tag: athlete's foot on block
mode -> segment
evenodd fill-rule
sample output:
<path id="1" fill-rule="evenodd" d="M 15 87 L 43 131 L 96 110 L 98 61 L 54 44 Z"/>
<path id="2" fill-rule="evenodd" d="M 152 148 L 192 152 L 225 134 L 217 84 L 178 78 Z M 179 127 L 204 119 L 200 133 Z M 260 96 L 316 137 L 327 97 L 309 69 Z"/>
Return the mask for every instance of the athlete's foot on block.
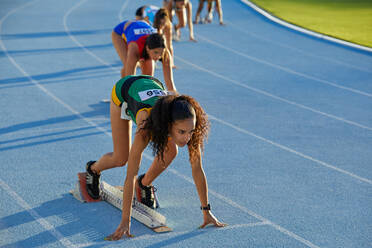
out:
<path id="1" fill-rule="evenodd" d="M 100 175 L 92 171 L 91 166 L 96 162 L 94 161 L 89 161 L 86 165 L 86 189 L 90 197 L 91 197 L 94 199 L 99 199 L 100 197 L 99 185 L 99 181 Z"/>
<path id="2" fill-rule="evenodd" d="M 80 201 L 85 202 L 97 202 L 101 200 L 101 198 L 95 199 L 90 196 L 87 190 L 86 179 L 87 173 L 85 172 L 80 172 L 82 173 L 78 173 L 78 183 L 77 187 L 73 190 L 71 192 L 74 196 L 74 197 Z"/>
<path id="3" fill-rule="evenodd" d="M 136 195 L 137 201 L 153 209 L 158 207 L 158 206 L 155 194 L 156 190 L 156 189 L 153 185 L 145 186 L 142 184 L 142 180 L 145 175 L 145 174 L 142 175 L 138 176 L 136 184 Z"/>

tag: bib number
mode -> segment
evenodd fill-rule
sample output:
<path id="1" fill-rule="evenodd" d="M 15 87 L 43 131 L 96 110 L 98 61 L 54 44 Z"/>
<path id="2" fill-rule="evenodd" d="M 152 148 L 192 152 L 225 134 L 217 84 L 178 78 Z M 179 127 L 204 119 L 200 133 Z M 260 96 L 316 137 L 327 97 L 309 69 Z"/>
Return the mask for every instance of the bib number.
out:
<path id="1" fill-rule="evenodd" d="M 141 101 L 145 101 L 153 97 L 166 96 L 166 94 L 163 90 L 155 89 L 152 89 L 148 90 L 142 91 L 138 93 L 141 100 Z"/>

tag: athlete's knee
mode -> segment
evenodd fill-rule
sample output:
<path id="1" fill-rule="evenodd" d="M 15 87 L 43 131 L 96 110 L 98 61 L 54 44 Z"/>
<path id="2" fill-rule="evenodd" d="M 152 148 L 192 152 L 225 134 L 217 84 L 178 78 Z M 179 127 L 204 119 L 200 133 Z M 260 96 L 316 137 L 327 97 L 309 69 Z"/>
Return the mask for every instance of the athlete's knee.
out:
<path id="1" fill-rule="evenodd" d="M 128 157 L 126 156 L 122 156 L 118 157 L 113 157 L 113 162 L 116 168 L 117 167 L 121 167 L 125 166 L 128 160 Z"/>

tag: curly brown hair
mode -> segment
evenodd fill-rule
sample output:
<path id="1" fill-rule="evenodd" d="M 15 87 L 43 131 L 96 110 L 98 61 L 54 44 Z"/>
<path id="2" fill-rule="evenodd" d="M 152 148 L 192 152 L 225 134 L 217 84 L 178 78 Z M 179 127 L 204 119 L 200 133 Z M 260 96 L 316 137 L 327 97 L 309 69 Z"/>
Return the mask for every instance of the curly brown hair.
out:
<path id="1" fill-rule="evenodd" d="M 156 155 L 163 160 L 163 155 L 167 145 L 169 135 L 172 125 L 175 121 L 188 119 L 195 116 L 196 120 L 196 125 L 190 141 L 188 143 L 189 156 L 190 162 L 197 160 L 200 154 L 200 150 L 203 151 L 204 147 L 204 142 L 207 138 L 210 126 L 210 124 L 206 113 L 197 101 L 192 97 L 185 95 L 170 95 L 159 98 L 153 107 L 151 112 L 143 128 L 148 131 L 151 137 L 150 144 L 153 150 L 153 154 Z"/>

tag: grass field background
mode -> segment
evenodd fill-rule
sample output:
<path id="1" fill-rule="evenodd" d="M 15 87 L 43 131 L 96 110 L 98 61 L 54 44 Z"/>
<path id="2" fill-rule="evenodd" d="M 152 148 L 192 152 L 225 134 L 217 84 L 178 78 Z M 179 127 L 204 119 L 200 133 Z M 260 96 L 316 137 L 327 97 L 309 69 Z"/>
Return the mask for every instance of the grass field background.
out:
<path id="1" fill-rule="evenodd" d="M 252 2 L 274 15 L 288 22 L 317 32 L 365 46 L 372 47 L 372 0 L 252 0 Z"/>

